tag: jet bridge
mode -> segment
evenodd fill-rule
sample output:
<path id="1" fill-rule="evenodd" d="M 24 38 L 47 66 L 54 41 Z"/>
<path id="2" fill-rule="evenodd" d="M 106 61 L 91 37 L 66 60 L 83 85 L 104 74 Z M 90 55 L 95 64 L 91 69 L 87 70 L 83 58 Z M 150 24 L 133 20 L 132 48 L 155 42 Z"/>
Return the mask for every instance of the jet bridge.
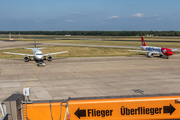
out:
<path id="1" fill-rule="evenodd" d="M 11 114 L 14 120 L 21 120 L 19 119 L 26 120 L 106 120 L 118 119 L 125 120 L 151 120 L 156 119 L 154 120 L 175 119 L 180 119 L 180 93 L 175 94 L 154 94 L 140 95 L 118 96 L 113 96 L 93 97 L 73 98 L 69 98 L 64 100 L 60 100 L 38 101 L 24 101 L 23 96 L 17 98 L 12 100 L 22 101 L 20 102 L 22 103 L 16 102 L 16 107 L 8 107 L 9 103 L 5 101 L 3 101 L 4 106 L 6 106 L 6 111 L 3 109 L 7 114 Z M 22 117 L 18 117 L 19 114 Z M 12 98 L 13 95 L 9 97 Z"/>

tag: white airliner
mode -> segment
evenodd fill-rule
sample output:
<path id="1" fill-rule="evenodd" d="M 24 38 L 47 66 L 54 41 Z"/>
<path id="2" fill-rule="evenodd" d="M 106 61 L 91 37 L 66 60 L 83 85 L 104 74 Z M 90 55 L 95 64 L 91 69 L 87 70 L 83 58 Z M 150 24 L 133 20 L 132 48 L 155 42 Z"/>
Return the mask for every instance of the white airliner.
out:
<path id="1" fill-rule="evenodd" d="M 53 53 L 43 54 L 43 52 L 38 49 L 45 49 L 43 48 L 36 48 L 36 43 L 34 40 L 34 48 L 24 48 L 27 49 L 31 49 L 33 52 L 33 54 L 28 54 L 18 53 L 6 52 L 2 52 L 8 54 L 23 55 L 25 56 L 24 59 L 25 62 L 27 62 L 32 59 L 30 58 L 33 57 L 36 62 L 43 62 L 43 60 L 46 60 L 46 56 L 48 56 L 47 59 L 48 57 L 48 61 L 52 61 L 52 59 L 51 55 L 65 53 L 69 52 L 67 51 L 57 52 Z"/>
<path id="2" fill-rule="evenodd" d="M 168 59 L 170 55 L 171 57 L 173 54 L 173 52 L 171 51 L 176 51 L 177 49 L 170 50 L 172 49 L 168 48 L 156 47 L 150 46 L 146 46 L 145 42 L 143 37 L 141 37 L 142 44 L 141 48 L 145 51 L 135 50 L 130 50 L 128 51 L 142 52 L 146 52 L 149 58 L 150 57 L 151 57 L 155 54 L 157 54 L 161 56 L 161 57 L 164 56 Z"/>

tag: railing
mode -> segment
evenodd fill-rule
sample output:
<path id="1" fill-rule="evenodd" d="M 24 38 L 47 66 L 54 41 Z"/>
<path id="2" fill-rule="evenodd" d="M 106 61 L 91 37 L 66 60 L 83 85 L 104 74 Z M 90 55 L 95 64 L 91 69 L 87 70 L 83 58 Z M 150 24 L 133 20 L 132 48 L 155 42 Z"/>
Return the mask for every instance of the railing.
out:
<path id="1" fill-rule="evenodd" d="M 13 120 L 12 116 L 10 116 L 12 115 L 8 113 L 4 115 L 1 120 L 8 120 L 9 115 L 11 118 L 11 120 Z"/>

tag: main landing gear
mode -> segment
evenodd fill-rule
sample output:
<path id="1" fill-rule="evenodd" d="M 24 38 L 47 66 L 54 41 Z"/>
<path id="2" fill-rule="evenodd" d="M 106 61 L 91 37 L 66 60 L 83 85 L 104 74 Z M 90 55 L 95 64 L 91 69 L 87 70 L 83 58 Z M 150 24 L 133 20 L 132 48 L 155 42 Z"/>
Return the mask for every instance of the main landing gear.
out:
<path id="1" fill-rule="evenodd" d="M 169 59 L 169 56 L 164 55 L 165 58 L 168 59 Z M 163 57 L 163 55 L 160 55 L 160 57 Z"/>

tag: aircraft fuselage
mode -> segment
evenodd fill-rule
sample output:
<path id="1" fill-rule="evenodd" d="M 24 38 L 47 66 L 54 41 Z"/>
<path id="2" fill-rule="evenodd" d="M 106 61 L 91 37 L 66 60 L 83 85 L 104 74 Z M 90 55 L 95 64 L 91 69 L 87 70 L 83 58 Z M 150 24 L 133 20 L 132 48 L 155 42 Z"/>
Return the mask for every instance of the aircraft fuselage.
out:
<path id="1" fill-rule="evenodd" d="M 39 50 L 39 49 L 35 47 L 35 48 L 32 49 L 34 56 L 35 59 L 38 60 L 42 60 L 43 58 L 43 52 Z"/>
<path id="2" fill-rule="evenodd" d="M 158 47 L 148 46 L 141 46 L 141 48 L 145 51 L 147 51 L 161 55 L 169 56 L 173 55 L 173 53 L 171 49 L 167 48 Z"/>

